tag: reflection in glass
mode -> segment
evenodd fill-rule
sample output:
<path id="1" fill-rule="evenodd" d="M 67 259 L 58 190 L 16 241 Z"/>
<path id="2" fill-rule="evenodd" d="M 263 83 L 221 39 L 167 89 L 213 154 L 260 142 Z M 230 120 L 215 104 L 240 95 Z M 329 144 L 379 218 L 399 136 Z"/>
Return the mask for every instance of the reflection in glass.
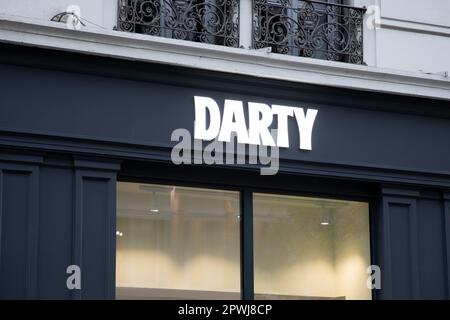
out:
<path id="1" fill-rule="evenodd" d="M 119 182 L 118 187 L 116 241 L 117 239 L 116 268 L 116 298 L 121 299 L 131 298 L 136 299 L 240 299 L 239 194 L 240 193 L 228 191 Z"/>
<path id="2" fill-rule="evenodd" d="M 371 292 L 366 283 L 368 276 L 366 270 L 370 263 L 369 212 L 368 203 L 348 201 L 262 194 L 254 194 L 254 261 L 255 299 L 371 299 Z"/>

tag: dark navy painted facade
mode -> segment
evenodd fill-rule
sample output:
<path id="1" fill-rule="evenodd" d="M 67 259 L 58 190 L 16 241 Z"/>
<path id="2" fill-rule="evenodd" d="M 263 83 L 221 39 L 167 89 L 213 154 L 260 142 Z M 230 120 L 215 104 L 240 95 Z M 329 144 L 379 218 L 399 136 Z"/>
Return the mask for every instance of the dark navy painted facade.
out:
<path id="1" fill-rule="evenodd" d="M 222 187 L 244 190 L 275 190 L 279 192 L 324 195 L 368 200 L 371 205 L 372 262 L 382 267 L 382 289 L 374 292 L 376 299 L 425 298 L 450 299 L 450 103 L 441 101 L 272 81 L 127 61 L 31 48 L 1 45 L 0 57 L 0 298 L 114 298 L 116 180 L 164 181 L 208 186 L 211 182 Z M 193 95 L 209 96 L 219 101 L 230 99 L 315 108 L 319 110 L 313 133 L 313 151 L 298 150 L 298 134 L 294 119 L 289 123 L 291 148 L 281 150 L 280 173 L 274 176 L 260 176 L 258 170 L 249 166 L 237 167 L 173 166 L 170 161 L 171 133 L 176 128 L 194 129 Z M 66 266 L 76 263 L 82 267 L 82 291 L 69 291 L 66 287 Z"/>

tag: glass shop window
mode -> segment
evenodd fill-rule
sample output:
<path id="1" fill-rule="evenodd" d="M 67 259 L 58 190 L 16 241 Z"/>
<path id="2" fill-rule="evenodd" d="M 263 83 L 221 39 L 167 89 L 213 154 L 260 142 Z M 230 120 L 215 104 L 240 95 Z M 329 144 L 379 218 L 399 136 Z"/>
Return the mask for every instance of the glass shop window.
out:
<path id="1" fill-rule="evenodd" d="M 118 182 L 116 245 L 116 299 L 240 299 L 240 252 L 239 229 L 239 192 L 160 185 Z"/>
<path id="2" fill-rule="evenodd" d="M 303 197 L 266 194 L 254 194 L 254 273 L 255 299 L 371 299 L 371 292 L 366 283 L 368 276 L 366 270 L 370 264 L 369 212 L 368 203 Z"/>

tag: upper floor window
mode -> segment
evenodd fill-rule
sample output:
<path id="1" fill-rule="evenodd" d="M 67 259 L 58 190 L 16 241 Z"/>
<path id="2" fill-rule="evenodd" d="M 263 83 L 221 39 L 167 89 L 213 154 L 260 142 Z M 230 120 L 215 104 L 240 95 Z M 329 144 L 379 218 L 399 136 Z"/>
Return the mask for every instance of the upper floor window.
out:
<path id="1" fill-rule="evenodd" d="M 239 23 L 253 27 L 242 28 L 241 33 L 248 29 L 252 40 L 251 46 L 256 49 L 270 47 L 272 52 L 291 55 L 359 64 L 363 64 L 363 41 L 362 26 L 365 9 L 345 5 L 342 0 L 313 1 L 309 0 L 250 0 L 253 7 L 241 5 L 239 0 L 119 0 L 118 29 L 125 31 L 233 47 L 240 47 Z"/>

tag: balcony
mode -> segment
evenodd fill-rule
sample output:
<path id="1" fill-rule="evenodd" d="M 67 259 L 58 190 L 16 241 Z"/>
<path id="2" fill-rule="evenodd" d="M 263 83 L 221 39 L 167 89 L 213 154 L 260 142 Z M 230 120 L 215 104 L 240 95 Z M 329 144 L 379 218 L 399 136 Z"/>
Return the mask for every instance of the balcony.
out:
<path id="1" fill-rule="evenodd" d="M 363 64 L 363 17 L 366 9 L 342 5 L 340 0 L 330 0 L 326 2 L 303 0 L 246 0 L 241 3 L 251 2 L 251 6 L 241 5 L 239 0 L 119 0 L 118 29 L 124 31 L 232 47 L 245 47 L 243 39 L 251 39 L 248 46 L 254 49 L 270 48 L 271 52 L 282 54 L 358 64 Z M 244 36 L 244 32 L 252 33 Z"/>
<path id="2" fill-rule="evenodd" d="M 239 47 L 239 0 L 200 0 L 202 1 L 191 0 L 119 0 L 119 6 L 118 29 L 124 31 L 147 34 L 157 36 L 235 47 Z"/>

